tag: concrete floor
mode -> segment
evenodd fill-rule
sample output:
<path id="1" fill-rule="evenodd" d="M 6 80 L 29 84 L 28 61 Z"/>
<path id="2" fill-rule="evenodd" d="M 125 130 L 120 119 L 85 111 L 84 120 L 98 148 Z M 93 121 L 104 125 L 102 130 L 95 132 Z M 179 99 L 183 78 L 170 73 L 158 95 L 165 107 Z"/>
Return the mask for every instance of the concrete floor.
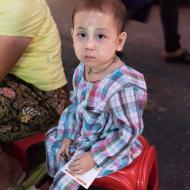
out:
<path id="1" fill-rule="evenodd" d="M 166 64 L 161 58 L 161 54 L 163 50 L 163 39 L 162 28 L 160 23 L 159 10 L 157 6 L 153 6 L 150 17 L 147 23 L 130 22 L 127 28 L 128 38 L 124 52 L 127 58 L 127 64 L 133 67 L 143 73 L 147 82 L 149 97 L 148 105 L 145 111 L 144 118 L 145 125 L 144 136 L 148 139 L 150 143 L 156 146 L 158 153 L 158 158 L 160 181 L 160 190 L 190 190 L 190 148 L 189 144 L 190 130 L 190 66 L 179 64 Z M 71 82 L 72 74 L 78 62 L 75 57 L 72 47 L 71 37 L 70 39 L 69 29 L 71 25 L 71 16 L 74 0 L 48 0 L 51 10 L 56 21 L 61 34 L 63 53 L 63 60 L 65 69 L 69 84 L 70 90 L 72 87 Z M 180 7 L 180 22 L 179 27 L 182 37 L 181 42 L 183 46 L 190 50 L 190 26 L 189 22 L 190 14 L 189 7 Z"/>

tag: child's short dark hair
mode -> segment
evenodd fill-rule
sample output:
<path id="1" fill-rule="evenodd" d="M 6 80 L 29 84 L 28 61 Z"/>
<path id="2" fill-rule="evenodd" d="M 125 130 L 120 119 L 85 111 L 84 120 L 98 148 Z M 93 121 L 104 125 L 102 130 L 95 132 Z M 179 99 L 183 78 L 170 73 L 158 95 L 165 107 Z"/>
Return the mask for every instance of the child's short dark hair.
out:
<path id="1" fill-rule="evenodd" d="M 119 33 L 124 31 L 127 17 L 127 12 L 125 7 L 121 0 L 78 0 L 74 8 L 72 16 L 72 23 L 74 27 L 74 17 L 77 12 L 86 11 L 99 11 L 99 12 L 112 14 L 116 21 L 118 26 L 118 29 Z"/>

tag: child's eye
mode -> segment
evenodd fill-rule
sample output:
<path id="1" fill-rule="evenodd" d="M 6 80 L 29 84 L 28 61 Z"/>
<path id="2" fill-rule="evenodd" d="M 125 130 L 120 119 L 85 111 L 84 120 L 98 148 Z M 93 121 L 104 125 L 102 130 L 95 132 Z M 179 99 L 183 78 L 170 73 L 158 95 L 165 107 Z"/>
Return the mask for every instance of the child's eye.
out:
<path id="1" fill-rule="evenodd" d="M 84 33 L 78 33 L 77 36 L 81 38 L 85 38 L 86 36 L 86 34 Z"/>
<path id="2" fill-rule="evenodd" d="M 98 34 L 97 37 L 99 39 L 104 39 L 105 37 L 106 36 L 102 34 Z"/>

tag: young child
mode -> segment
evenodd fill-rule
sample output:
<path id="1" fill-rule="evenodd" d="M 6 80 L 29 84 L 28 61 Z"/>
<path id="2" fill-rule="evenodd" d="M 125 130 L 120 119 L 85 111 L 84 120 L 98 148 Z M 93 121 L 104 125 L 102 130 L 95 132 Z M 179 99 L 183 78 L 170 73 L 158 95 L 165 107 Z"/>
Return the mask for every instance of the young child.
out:
<path id="1" fill-rule="evenodd" d="M 54 179 L 53 183 L 50 189 L 71 190 L 75 190 L 79 188 L 79 184 L 64 174 L 60 169 L 69 159 L 73 159 L 69 167 L 70 171 L 74 174 L 83 174 L 94 167 L 103 167 L 98 177 L 108 175 L 130 164 L 134 159 L 140 155 L 142 146 L 138 138 L 143 129 L 143 123 L 142 116 L 144 107 L 147 99 L 146 84 L 142 74 L 127 66 L 117 57 L 116 53 L 122 50 L 127 36 L 126 32 L 124 32 L 126 15 L 126 9 L 120 0 L 78 0 L 74 10 L 72 19 L 73 23 L 72 34 L 74 48 L 76 55 L 81 62 L 76 69 L 73 78 L 73 89 L 72 102 L 68 108 L 62 113 L 58 126 L 50 130 L 47 134 L 46 144 L 48 172 Z"/>

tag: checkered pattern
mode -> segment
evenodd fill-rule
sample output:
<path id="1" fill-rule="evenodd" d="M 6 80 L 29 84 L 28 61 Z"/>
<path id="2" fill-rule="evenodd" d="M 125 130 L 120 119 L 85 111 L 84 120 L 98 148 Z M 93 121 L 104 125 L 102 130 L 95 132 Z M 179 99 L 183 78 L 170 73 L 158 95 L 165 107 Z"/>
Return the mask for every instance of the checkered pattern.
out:
<path id="1" fill-rule="evenodd" d="M 75 150 L 90 151 L 97 165 L 102 167 L 103 169 L 99 176 L 99 177 L 107 175 L 116 171 L 130 164 L 141 152 L 142 147 L 140 141 L 137 139 L 143 130 L 143 126 L 142 115 L 147 98 L 146 85 L 143 75 L 128 66 L 124 65 L 108 75 L 103 79 L 95 83 L 87 82 L 84 78 L 84 65 L 80 64 L 76 69 L 73 78 L 73 86 L 72 103 L 62 114 L 58 126 L 50 130 L 47 134 L 46 144 L 47 156 L 48 170 L 51 176 L 55 176 L 54 183 L 56 180 L 57 184 L 61 184 L 63 190 L 68 183 L 65 183 L 65 177 L 60 174 L 59 168 L 61 168 L 64 163 L 58 164 L 55 159 L 57 153 L 61 145 L 63 138 L 69 138 L 73 140 L 72 149 Z M 71 186 L 72 188 L 66 188 L 74 190 L 76 187 L 72 181 Z M 53 188 L 56 189 L 57 185 Z"/>
<path id="2" fill-rule="evenodd" d="M 54 179 L 52 186 L 51 184 L 50 190 L 76 190 L 78 189 L 80 185 L 75 181 L 66 175 L 61 171 L 58 171 L 55 177 L 55 181 Z"/>

